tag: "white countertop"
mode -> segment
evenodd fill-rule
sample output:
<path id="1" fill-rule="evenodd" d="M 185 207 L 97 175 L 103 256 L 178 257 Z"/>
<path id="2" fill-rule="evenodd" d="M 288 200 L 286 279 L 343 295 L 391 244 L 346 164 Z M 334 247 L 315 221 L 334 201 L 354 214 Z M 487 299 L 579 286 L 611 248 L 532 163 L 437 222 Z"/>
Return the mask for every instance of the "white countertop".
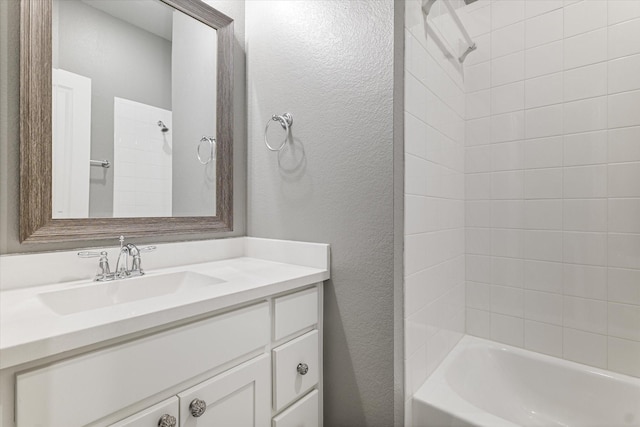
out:
<path id="1" fill-rule="evenodd" d="M 261 239 L 242 238 L 245 244 L 244 254 L 248 255 L 195 264 L 148 270 L 145 277 L 172 272 L 188 271 L 214 277 L 224 282 L 184 292 L 179 292 L 67 315 L 57 314 L 44 304 L 38 295 L 42 293 L 86 284 L 87 280 L 10 289 L 0 292 L 0 369 L 6 368 L 148 329 L 241 304 L 329 279 L 329 260 L 328 245 L 276 241 Z M 105 284 L 97 282 L 89 286 L 100 286 Z"/>

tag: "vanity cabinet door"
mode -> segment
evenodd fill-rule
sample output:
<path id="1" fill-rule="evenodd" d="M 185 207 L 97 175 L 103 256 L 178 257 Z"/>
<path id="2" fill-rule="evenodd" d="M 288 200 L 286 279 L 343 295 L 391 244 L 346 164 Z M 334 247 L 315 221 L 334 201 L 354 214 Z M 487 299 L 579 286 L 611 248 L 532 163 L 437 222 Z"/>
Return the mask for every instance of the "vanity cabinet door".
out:
<path id="1" fill-rule="evenodd" d="M 270 360 L 268 355 L 262 355 L 212 378 L 179 394 L 180 404 L 180 427 L 224 426 L 243 427 L 268 427 L 270 419 Z"/>
<path id="2" fill-rule="evenodd" d="M 177 397 L 172 397 L 151 407 L 137 413 L 121 421 L 111 425 L 110 427 L 177 427 L 177 423 L 179 406 L 179 401 Z"/>

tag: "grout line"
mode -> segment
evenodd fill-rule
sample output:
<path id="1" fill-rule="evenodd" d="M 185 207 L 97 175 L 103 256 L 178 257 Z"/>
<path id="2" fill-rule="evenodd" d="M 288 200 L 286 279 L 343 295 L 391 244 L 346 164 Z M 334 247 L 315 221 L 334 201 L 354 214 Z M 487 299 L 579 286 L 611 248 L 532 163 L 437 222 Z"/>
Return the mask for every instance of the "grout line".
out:
<path id="1" fill-rule="evenodd" d="M 607 335 L 605 353 L 605 366 L 609 369 L 609 281 L 608 277 L 609 259 L 609 242 L 610 238 L 609 227 L 609 210 L 610 206 L 609 191 L 609 162 L 606 162 L 606 187 L 607 191 L 606 214 L 606 238 L 605 242 L 606 264 L 605 286 L 606 292 L 606 303 L 605 308 L 606 318 L 606 322 L 605 326 Z M 607 128 L 606 138 L 607 154 L 607 161 L 608 161 L 609 141 L 609 118 L 610 98 L 608 95 L 606 100 L 607 106 L 607 113 L 605 117 L 605 120 Z M 609 59 L 609 34 L 611 26 L 608 24 L 609 20 L 608 11 L 609 13 L 609 4 L 607 4 L 606 12 L 607 30 L 607 59 Z M 609 78 L 609 66 L 607 62 L 607 66 L 605 71 L 606 75 L 605 84 L 606 82 L 607 95 L 610 91 Z"/>

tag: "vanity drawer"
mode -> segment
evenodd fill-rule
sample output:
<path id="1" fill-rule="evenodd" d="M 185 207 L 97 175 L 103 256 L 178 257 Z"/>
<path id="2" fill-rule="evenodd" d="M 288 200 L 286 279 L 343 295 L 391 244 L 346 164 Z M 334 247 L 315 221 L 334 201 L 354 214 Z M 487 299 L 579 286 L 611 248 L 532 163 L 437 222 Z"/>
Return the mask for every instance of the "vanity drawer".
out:
<path id="1" fill-rule="evenodd" d="M 16 410 L 17 424 L 21 427 L 43 426 L 54 427 L 66 427 L 83 426 L 210 370 L 248 354 L 263 349 L 269 341 L 269 305 L 265 302 L 180 327 L 53 364 L 46 367 L 17 375 L 16 398 Z"/>
<path id="2" fill-rule="evenodd" d="M 318 427 L 319 423 L 319 403 L 318 390 L 313 390 L 313 391 L 277 416 L 273 420 L 272 427 Z"/>
<path id="3" fill-rule="evenodd" d="M 319 334 L 316 329 L 304 335 L 278 347 L 272 351 L 273 355 L 274 394 L 273 399 L 274 409 L 279 410 L 304 394 L 318 383 L 320 370 L 319 361 Z M 304 372 L 304 364 L 308 369 Z"/>
<path id="4" fill-rule="evenodd" d="M 161 417 L 166 416 L 174 417 L 177 423 L 179 411 L 179 401 L 177 397 L 172 397 L 151 407 L 146 409 L 110 426 L 111 427 L 158 427 L 160 424 Z"/>
<path id="5" fill-rule="evenodd" d="M 303 329 L 317 324 L 318 320 L 318 290 L 316 287 L 280 297 L 274 299 L 274 340 L 278 340 L 283 338 Z"/>

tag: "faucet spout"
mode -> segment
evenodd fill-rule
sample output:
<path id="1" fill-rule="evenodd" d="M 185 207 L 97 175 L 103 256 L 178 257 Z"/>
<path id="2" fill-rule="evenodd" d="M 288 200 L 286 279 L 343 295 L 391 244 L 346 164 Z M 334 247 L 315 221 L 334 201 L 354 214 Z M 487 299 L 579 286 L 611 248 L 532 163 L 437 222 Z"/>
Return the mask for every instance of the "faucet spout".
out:
<path id="1" fill-rule="evenodd" d="M 120 250 L 116 264 L 115 274 L 117 278 L 125 278 L 130 275 L 130 271 L 128 267 L 128 260 L 130 252 L 128 245 L 123 245 Z"/>

